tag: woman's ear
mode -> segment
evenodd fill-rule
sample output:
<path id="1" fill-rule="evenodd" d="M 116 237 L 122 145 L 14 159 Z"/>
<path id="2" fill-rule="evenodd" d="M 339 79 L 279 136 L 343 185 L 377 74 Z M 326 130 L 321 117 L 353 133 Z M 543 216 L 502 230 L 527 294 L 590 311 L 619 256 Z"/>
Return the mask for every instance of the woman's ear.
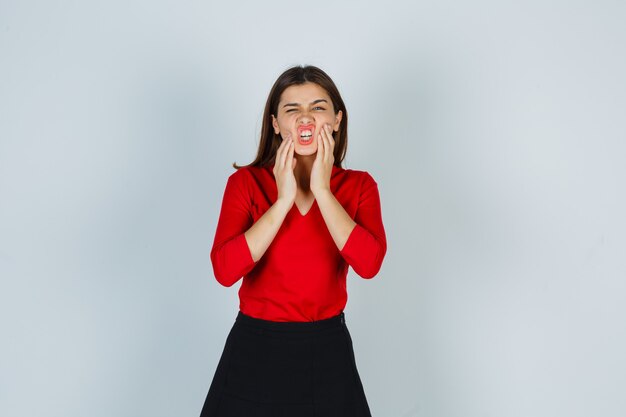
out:
<path id="1" fill-rule="evenodd" d="M 274 129 L 276 135 L 278 135 L 280 132 L 279 126 L 276 117 L 273 115 L 271 115 L 272 119 L 272 125 Z"/>
<path id="2" fill-rule="evenodd" d="M 336 113 L 335 118 L 335 122 L 333 126 L 333 130 L 336 131 L 338 131 L 342 118 L 343 114 L 341 110 L 340 110 Z"/>

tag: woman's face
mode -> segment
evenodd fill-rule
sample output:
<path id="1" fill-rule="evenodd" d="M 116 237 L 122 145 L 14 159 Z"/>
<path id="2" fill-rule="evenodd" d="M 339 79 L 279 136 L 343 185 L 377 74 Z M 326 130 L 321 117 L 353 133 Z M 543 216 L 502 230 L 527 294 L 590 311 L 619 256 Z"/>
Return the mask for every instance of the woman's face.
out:
<path id="1" fill-rule="evenodd" d="M 293 85 L 284 90 L 279 101 L 277 115 L 272 115 L 272 123 L 275 133 L 281 135 L 284 140 L 290 133 L 295 143 L 295 153 L 299 155 L 314 155 L 317 151 L 317 136 L 325 124 L 329 124 L 334 132 L 338 131 L 342 116 L 341 110 L 335 115 L 332 101 L 324 89 L 315 83 L 307 82 L 299 85 Z"/>

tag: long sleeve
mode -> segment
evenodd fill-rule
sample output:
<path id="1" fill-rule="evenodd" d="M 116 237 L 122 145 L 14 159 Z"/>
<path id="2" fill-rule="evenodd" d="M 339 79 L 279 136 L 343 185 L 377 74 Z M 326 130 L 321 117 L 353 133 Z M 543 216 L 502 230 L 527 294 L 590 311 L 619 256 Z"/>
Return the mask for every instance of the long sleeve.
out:
<path id="1" fill-rule="evenodd" d="M 360 190 L 358 206 L 354 220 L 357 224 L 352 231 L 340 253 L 357 274 L 363 278 L 372 278 L 379 272 L 387 247 L 386 237 L 382 219 L 380 199 L 377 184 L 370 174 L 366 172 Z"/>
<path id="2" fill-rule="evenodd" d="M 227 287 L 231 286 L 251 270 L 256 264 L 253 259 L 244 234 L 253 224 L 250 208 L 250 201 L 244 172 L 235 172 L 228 178 L 224 193 L 213 245 L 210 255 L 215 277 L 220 284 Z"/>

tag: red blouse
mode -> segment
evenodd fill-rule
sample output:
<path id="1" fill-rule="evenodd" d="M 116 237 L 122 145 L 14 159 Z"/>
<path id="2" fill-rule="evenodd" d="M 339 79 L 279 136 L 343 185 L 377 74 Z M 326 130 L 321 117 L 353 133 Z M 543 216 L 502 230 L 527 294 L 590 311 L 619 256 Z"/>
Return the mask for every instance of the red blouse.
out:
<path id="1" fill-rule="evenodd" d="M 231 174 L 227 181 L 211 254 L 212 265 L 217 282 L 228 287 L 244 277 L 239 293 L 241 312 L 253 317 L 273 321 L 315 321 L 335 316 L 343 310 L 347 302 L 346 279 L 349 264 L 360 277 L 371 278 L 378 273 L 386 252 L 386 237 L 382 221 L 380 199 L 376 182 L 367 172 L 333 167 L 330 182 L 331 191 L 356 224 L 341 252 L 337 247 L 328 230 L 316 200 L 305 215 L 301 214 L 295 203 L 286 216 L 278 232 L 261 259 L 254 262 L 244 234 L 270 207 L 277 200 L 277 188 L 272 167 L 244 167 Z"/>

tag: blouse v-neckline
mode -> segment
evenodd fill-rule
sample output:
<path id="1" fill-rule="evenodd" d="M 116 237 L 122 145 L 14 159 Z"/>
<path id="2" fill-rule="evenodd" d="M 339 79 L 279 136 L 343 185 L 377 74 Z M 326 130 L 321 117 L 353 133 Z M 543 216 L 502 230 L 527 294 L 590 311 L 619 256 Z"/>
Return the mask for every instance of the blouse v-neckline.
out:
<path id="1" fill-rule="evenodd" d="M 299 207 L 298 206 L 294 200 L 293 207 L 291 208 L 295 208 L 295 209 L 301 218 L 307 217 L 314 209 L 317 205 L 317 200 L 315 199 L 313 199 L 313 201 L 307 212 L 303 214 Z"/>
<path id="2" fill-rule="evenodd" d="M 294 201 L 291 210 L 295 210 L 299 218 L 305 218 L 309 216 L 318 206 L 316 198 L 313 202 L 307 212 L 303 214 L 300 209 Z M 274 165 L 273 163 L 265 167 L 271 176 L 274 180 L 273 169 Z M 331 180 L 335 173 L 342 169 L 338 167 L 333 165 L 332 170 L 331 176 Z M 274 191 L 277 193 L 277 190 Z"/>

